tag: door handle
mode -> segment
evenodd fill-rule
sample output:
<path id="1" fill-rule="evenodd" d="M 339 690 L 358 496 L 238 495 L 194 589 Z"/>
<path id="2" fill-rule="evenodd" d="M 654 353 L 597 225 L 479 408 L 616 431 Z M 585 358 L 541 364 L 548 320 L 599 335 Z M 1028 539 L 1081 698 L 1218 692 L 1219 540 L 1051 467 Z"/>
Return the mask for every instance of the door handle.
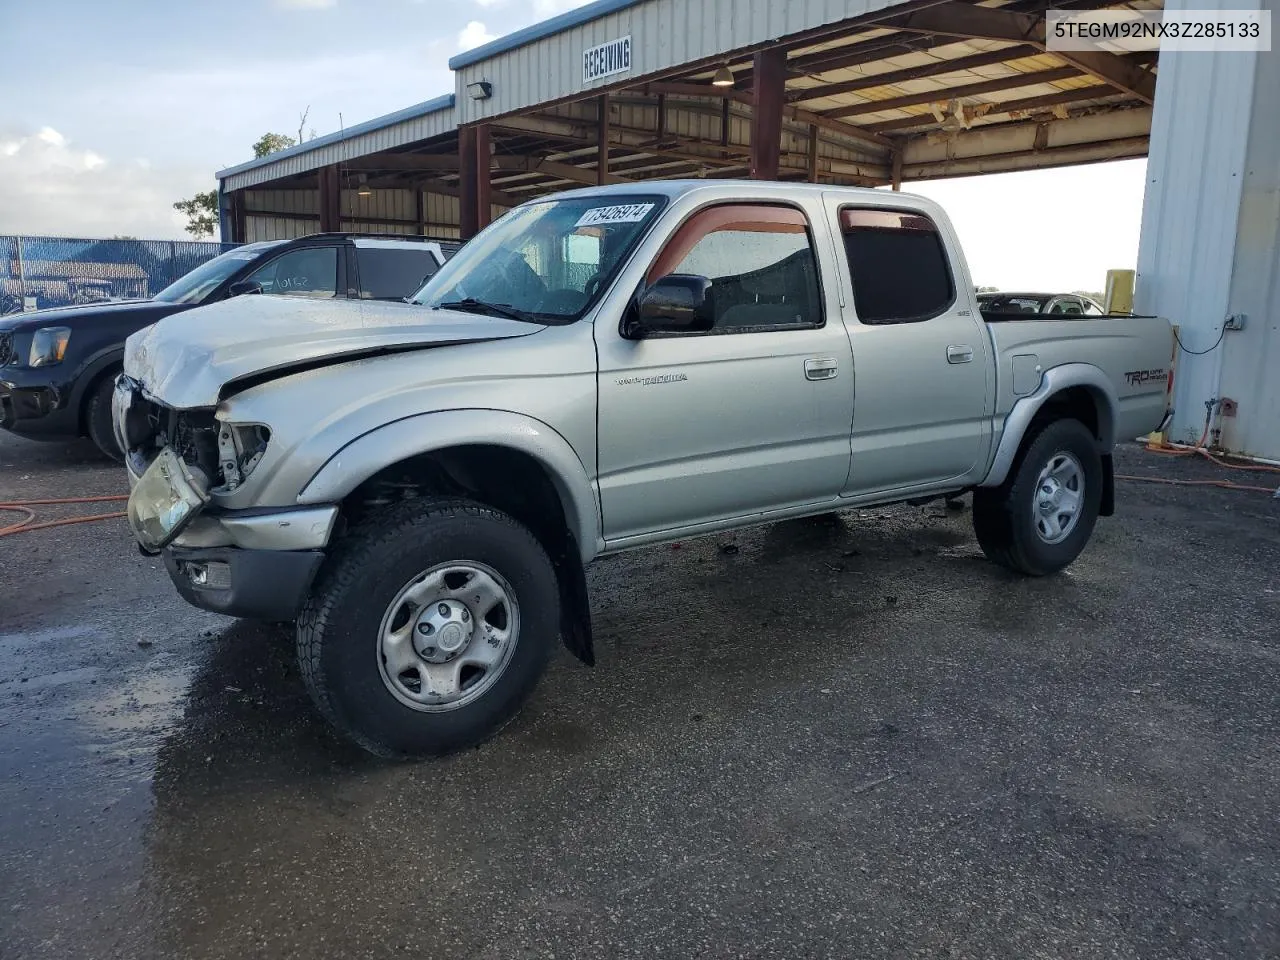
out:
<path id="1" fill-rule="evenodd" d="M 809 380 L 823 380 L 835 378 L 838 374 L 838 364 L 836 358 L 811 358 L 804 361 L 805 377 Z"/>
<path id="2" fill-rule="evenodd" d="M 947 359 L 948 363 L 953 364 L 967 363 L 973 361 L 974 351 L 970 345 L 949 345 L 947 348 Z"/>

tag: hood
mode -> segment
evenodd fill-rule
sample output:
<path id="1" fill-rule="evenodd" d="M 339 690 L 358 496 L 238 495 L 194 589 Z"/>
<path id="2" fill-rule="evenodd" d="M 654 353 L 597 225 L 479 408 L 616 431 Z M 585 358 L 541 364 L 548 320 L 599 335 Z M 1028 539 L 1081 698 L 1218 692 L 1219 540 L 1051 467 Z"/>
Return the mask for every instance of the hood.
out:
<path id="1" fill-rule="evenodd" d="M 53 307 L 0 316 L 0 332 L 23 332 L 49 326 L 74 326 L 79 323 L 112 318 L 125 315 L 134 315 L 143 318 L 154 315 L 152 321 L 177 310 L 185 309 L 185 305 L 152 300 L 118 300 L 88 304 Z"/>
<path id="2" fill-rule="evenodd" d="M 167 317 L 127 339 L 123 370 L 144 385 L 147 394 L 168 405 L 182 409 L 216 406 L 230 384 L 269 373 L 284 374 L 382 353 L 524 336 L 546 329 L 543 325 L 408 304 L 373 301 L 323 301 L 281 296 L 248 295 Z"/>

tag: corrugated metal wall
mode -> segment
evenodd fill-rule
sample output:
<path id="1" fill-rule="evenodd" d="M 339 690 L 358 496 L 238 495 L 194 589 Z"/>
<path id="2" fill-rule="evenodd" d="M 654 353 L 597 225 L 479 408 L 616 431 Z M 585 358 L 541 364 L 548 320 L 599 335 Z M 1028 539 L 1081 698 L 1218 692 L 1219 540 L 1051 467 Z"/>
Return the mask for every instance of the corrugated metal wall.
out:
<path id="1" fill-rule="evenodd" d="M 1135 305 L 1139 312 L 1160 314 L 1180 326 L 1182 343 L 1191 351 L 1210 350 L 1231 307 L 1231 286 L 1251 112 L 1274 117 L 1274 98 L 1254 103 L 1255 53 L 1166 52 L 1160 57 L 1143 214 Z M 1199 439 L 1205 425 L 1205 401 L 1218 396 L 1224 349 L 1235 349 L 1224 340 L 1239 334 L 1226 334 L 1222 345 L 1203 356 L 1178 354 L 1171 438 L 1191 443 Z M 1244 5 L 1229 0 L 1170 0 L 1165 9 L 1237 9 Z"/>
<path id="2" fill-rule="evenodd" d="M 463 123 L 504 114 L 632 77 L 638 77 L 860 15 L 894 5 L 887 0 L 650 0 L 467 66 L 456 72 L 458 122 Z M 630 34 L 632 38 L 632 70 L 627 74 L 611 76 L 583 85 L 582 54 L 587 49 Z M 486 79 L 494 85 L 490 100 L 476 101 L 464 95 L 467 84 Z"/>
<path id="3" fill-rule="evenodd" d="M 314 189 L 298 190 L 250 190 L 245 192 L 246 216 L 246 242 L 276 239 L 289 239 L 319 232 L 318 191 Z M 413 191 L 405 189 L 375 189 L 371 197 L 361 198 L 352 190 L 343 190 L 341 199 L 342 231 L 414 236 L 420 232 Z M 457 198 L 433 193 L 423 193 L 424 233 L 442 239 L 459 238 L 459 202 Z M 507 207 L 494 205 L 492 209 L 495 219 L 507 211 Z"/>
<path id="4" fill-rule="evenodd" d="M 1277 123 L 1276 105 L 1280 100 L 1280 58 L 1274 52 L 1257 55 L 1254 94 L 1243 182 L 1228 311 L 1246 315 L 1245 329 L 1225 335 L 1220 393 L 1238 402 L 1237 417 L 1221 419 L 1223 446 L 1234 451 L 1280 460 L 1280 127 Z"/>

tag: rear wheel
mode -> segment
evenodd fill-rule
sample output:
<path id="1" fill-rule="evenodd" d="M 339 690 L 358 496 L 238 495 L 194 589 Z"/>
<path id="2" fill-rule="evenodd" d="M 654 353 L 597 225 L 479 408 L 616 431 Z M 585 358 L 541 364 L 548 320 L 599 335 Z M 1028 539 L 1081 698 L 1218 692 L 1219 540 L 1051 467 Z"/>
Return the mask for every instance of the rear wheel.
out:
<path id="1" fill-rule="evenodd" d="M 123 461 L 124 453 L 116 439 L 113 427 L 112 412 L 112 398 L 116 377 L 113 373 L 107 373 L 91 389 L 85 408 L 85 421 L 87 434 L 97 448 L 106 456 L 119 462 Z"/>
<path id="2" fill-rule="evenodd" d="M 377 513 L 338 542 L 297 622 L 298 654 L 303 678 L 318 708 L 339 731 L 372 753 L 388 757 L 414 757 L 446 753 L 485 741 L 510 720 L 528 697 L 544 669 L 559 632 L 559 591 L 551 561 L 532 533 L 508 516 L 489 507 L 463 500 L 411 501 Z"/>
<path id="3" fill-rule="evenodd" d="M 1102 463 L 1096 438 L 1084 424 L 1072 418 L 1046 422 L 1028 441 L 1005 483 L 996 488 L 980 488 L 973 496 L 973 523 L 979 543 L 989 560 L 1021 573 L 1036 576 L 1057 572 L 1075 560 L 1087 544 L 1099 513 L 1103 483 Z"/>

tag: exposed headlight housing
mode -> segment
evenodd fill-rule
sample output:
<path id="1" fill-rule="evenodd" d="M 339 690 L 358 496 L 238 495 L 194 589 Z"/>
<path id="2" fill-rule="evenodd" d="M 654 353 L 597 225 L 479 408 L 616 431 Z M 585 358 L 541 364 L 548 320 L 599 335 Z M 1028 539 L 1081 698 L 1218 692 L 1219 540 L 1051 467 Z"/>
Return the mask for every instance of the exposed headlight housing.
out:
<path id="1" fill-rule="evenodd" d="M 127 512 L 128 522 L 137 540 L 148 552 L 155 553 L 172 541 L 208 501 L 207 480 L 200 468 L 187 465 L 172 448 L 165 448 L 153 461 L 136 484 L 129 498 Z"/>
<path id="2" fill-rule="evenodd" d="M 222 488 L 228 492 L 236 489 L 254 470 L 264 455 L 271 436 L 270 428 L 261 424 L 241 424 L 221 423 L 218 428 L 218 451 Z"/>
<path id="3" fill-rule="evenodd" d="M 67 327 L 44 327 L 35 331 L 29 352 L 28 365 L 33 368 L 53 365 L 62 362 L 72 331 Z"/>

